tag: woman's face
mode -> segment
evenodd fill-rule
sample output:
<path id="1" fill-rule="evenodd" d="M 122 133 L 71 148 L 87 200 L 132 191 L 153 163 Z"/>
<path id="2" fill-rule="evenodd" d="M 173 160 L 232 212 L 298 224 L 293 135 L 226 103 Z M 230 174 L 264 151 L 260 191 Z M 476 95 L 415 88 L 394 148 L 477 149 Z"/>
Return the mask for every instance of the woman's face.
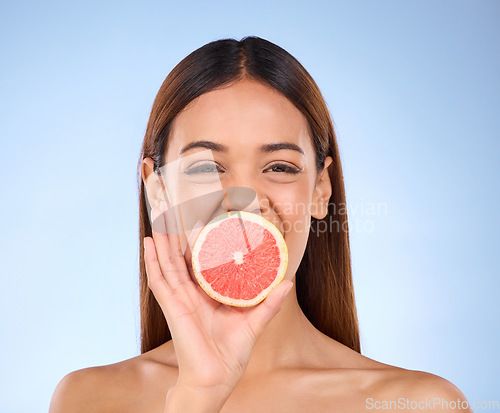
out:
<path id="1" fill-rule="evenodd" d="M 302 258 L 308 239 L 311 216 L 322 219 L 326 214 L 326 207 L 331 194 L 331 183 L 326 169 L 333 159 L 327 156 L 324 170 L 318 175 L 315 164 L 315 153 L 306 119 L 294 105 L 275 90 L 253 80 L 243 80 L 228 87 L 203 94 L 188 105 L 174 120 L 165 158 L 165 165 L 177 165 L 169 171 L 179 171 L 172 181 L 172 173 L 166 172 L 176 193 L 169 196 L 178 202 L 182 201 L 186 206 L 183 216 L 192 215 L 206 224 L 209 220 L 228 210 L 245 210 L 258 213 L 276 225 L 283 235 L 288 247 L 289 259 L 286 277 L 292 280 Z M 197 141 L 206 141 L 198 146 L 190 145 L 190 149 L 182 150 L 188 145 Z M 226 192 L 226 196 L 209 196 Z M 286 147 L 270 146 L 285 143 Z M 215 143 L 207 145 L 206 140 Z"/>

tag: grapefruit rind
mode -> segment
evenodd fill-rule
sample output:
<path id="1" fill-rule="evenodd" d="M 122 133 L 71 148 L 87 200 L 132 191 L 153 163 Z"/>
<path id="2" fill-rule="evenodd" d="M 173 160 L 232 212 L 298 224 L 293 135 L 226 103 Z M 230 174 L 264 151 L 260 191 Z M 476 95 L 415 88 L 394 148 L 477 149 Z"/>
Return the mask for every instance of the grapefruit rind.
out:
<path id="1" fill-rule="evenodd" d="M 210 297 L 219 302 L 228 305 L 239 307 L 248 307 L 255 306 L 266 298 L 270 293 L 284 278 L 288 263 L 288 251 L 287 246 L 282 234 L 274 224 L 260 215 L 244 211 L 230 211 L 216 217 L 206 224 L 197 237 L 193 247 L 192 256 L 192 264 L 193 272 L 200 286 Z M 236 299 L 224 296 L 215 291 L 202 275 L 201 272 L 200 264 L 197 258 L 205 239 L 209 232 L 220 224 L 224 220 L 236 217 L 253 222 L 262 226 L 273 235 L 280 253 L 280 264 L 277 271 L 277 276 L 270 285 L 251 300 L 240 299 Z"/>

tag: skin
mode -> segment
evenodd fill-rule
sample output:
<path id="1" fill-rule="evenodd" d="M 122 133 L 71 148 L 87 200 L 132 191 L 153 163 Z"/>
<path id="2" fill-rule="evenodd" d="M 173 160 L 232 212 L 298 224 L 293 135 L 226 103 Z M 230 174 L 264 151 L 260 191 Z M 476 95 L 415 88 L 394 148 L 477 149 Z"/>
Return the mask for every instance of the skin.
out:
<path id="1" fill-rule="evenodd" d="M 189 265 L 189 247 L 184 257 L 182 245 L 190 234 L 178 231 L 179 235 L 155 233 L 146 240 L 146 265 L 150 286 L 164 313 L 172 333 L 172 340 L 147 353 L 119 363 L 80 370 L 69 374 L 59 384 L 53 396 L 50 411 L 163 412 L 187 402 L 196 411 L 203 411 L 195 403 L 210 407 L 205 411 L 238 412 L 272 411 L 302 412 L 307 411 L 366 411 L 368 397 L 374 402 L 402 398 L 418 401 L 427 399 L 466 400 L 464 395 L 453 384 L 438 376 L 423 372 L 407 370 L 381 363 L 361 355 L 320 332 L 305 317 L 297 301 L 295 284 L 284 300 L 281 295 L 289 281 L 293 281 L 306 246 L 311 216 L 323 219 L 331 192 L 331 183 L 326 169 L 332 160 L 329 156 L 321 173 L 316 172 L 314 153 L 305 118 L 288 100 L 275 91 L 255 81 L 244 80 L 229 87 L 203 94 L 176 117 L 166 156 L 167 162 L 175 161 L 183 145 L 202 138 L 228 146 L 227 153 L 212 152 L 213 159 L 225 170 L 219 176 L 222 187 L 251 187 L 257 195 L 256 201 L 245 208 L 250 211 L 257 209 L 283 232 L 289 252 L 289 261 L 285 280 L 259 306 L 243 309 L 220 305 L 205 294 L 193 280 Z M 149 158 L 142 164 L 142 174 L 153 208 L 163 210 L 158 190 L 162 184 L 153 173 L 153 161 Z M 303 149 L 304 155 L 288 149 L 262 154 L 258 149 L 263 143 L 290 141 Z M 293 174 L 268 169 L 278 162 L 299 168 L 301 173 Z M 218 215 L 220 205 L 214 204 L 202 212 L 208 217 Z M 310 208 L 293 210 L 282 205 L 308 205 Z M 175 227 L 175 221 L 167 212 L 167 226 Z M 203 148 L 196 148 L 184 155 L 202 153 Z M 427 406 L 420 406 L 419 411 L 437 411 Z M 438 411 L 471 410 L 442 408 Z M 165 411 L 165 398 L 170 388 L 167 406 Z"/>

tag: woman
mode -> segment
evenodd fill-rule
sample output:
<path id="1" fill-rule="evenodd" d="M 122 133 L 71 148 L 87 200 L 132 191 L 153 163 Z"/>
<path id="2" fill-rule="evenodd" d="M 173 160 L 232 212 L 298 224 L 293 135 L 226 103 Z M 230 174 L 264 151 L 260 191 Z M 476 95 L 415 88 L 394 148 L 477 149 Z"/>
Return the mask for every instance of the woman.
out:
<path id="1" fill-rule="evenodd" d="M 330 115 L 317 85 L 297 60 L 277 45 L 257 37 L 246 37 L 241 40 L 225 39 L 209 43 L 193 52 L 179 63 L 166 78 L 154 102 L 147 128 L 140 158 L 140 236 L 145 251 L 140 256 L 141 278 L 141 355 L 119 363 L 76 371 L 67 375 L 59 384 L 52 399 L 51 412 L 103 411 L 108 412 L 313 412 L 382 410 L 459 411 L 467 410 L 465 397 L 455 386 L 443 378 L 424 372 L 408 370 L 380 363 L 361 355 L 351 271 L 347 218 L 344 213 L 345 197 L 340 157 Z M 229 209 L 243 209 L 258 212 L 281 229 L 287 244 L 289 259 L 285 280 L 275 288 L 263 302 L 251 308 L 238 308 L 221 304 L 209 297 L 194 281 L 190 260 L 190 248 L 201 228 L 178 231 L 169 200 L 161 197 L 168 179 L 164 172 L 168 166 L 183 161 L 189 156 L 209 153 L 198 160 L 206 174 L 216 177 L 222 188 L 251 188 L 256 195 L 255 202 L 244 205 L 225 205 Z M 166 216 L 166 227 L 161 230 L 153 223 L 157 216 Z M 211 206 L 203 211 L 218 214 Z"/>

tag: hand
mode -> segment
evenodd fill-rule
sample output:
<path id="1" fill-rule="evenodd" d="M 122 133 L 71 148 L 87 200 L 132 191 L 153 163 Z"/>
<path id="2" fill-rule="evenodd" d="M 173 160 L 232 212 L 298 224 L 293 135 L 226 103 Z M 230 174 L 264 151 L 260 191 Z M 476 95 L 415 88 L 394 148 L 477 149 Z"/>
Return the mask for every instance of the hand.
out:
<path id="1" fill-rule="evenodd" d="M 180 246 L 179 234 L 172 208 L 168 208 L 164 214 L 167 231 L 164 235 L 153 230 L 153 237 L 144 237 L 146 271 L 148 278 L 148 284 L 163 312 L 170 330 L 179 366 L 179 378 L 177 384 L 192 388 L 204 388 L 219 389 L 228 397 L 245 372 L 253 347 L 268 323 L 279 311 L 286 295 L 293 283 L 287 279 L 274 288 L 266 299 L 254 307 L 242 308 L 221 304 L 206 294 L 193 277 L 190 261 L 188 267 Z M 201 230 L 199 227 L 191 235 L 189 249 Z"/>

